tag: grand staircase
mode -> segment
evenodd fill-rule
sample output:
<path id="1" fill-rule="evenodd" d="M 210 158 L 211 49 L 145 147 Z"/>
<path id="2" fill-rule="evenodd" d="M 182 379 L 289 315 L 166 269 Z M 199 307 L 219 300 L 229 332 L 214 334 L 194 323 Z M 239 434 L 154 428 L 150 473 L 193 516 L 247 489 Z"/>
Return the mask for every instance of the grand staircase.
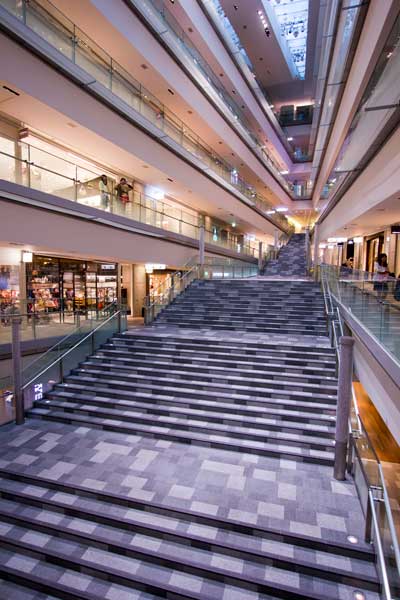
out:
<path id="1" fill-rule="evenodd" d="M 378 600 L 379 588 L 372 549 L 361 540 L 352 545 L 340 523 L 347 510 L 354 528 L 359 527 L 360 515 L 354 511 L 353 488 L 340 488 L 332 503 L 323 495 L 335 489 L 332 473 L 337 385 L 334 354 L 327 341 L 321 294 L 312 282 L 257 281 L 197 281 L 161 315 L 153 327 L 113 336 L 30 409 L 28 425 L 35 428 L 55 428 L 47 439 L 79 431 L 89 446 L 93 438 L 101 458 L 109 441 L 98 441 L 103 434 L 118 436 L 118 445 L 133 446 L 146 439 L 145 452 L 163 451 L 165 469 L 171 469 L 168 460 L 188 462 L 187 481 L 198 481 L 190 466 L 197 453 L 222 475 L 233 468 L 231 486 L 244 486 L 238 496 L 226 487 L 214 511 L 206 496 L 198 503 L 173 505 L 142 497 L 135 483 L 128 496 L 113 488 L 74 482 L 66 474 L 54 477 L 47 461 L 32 475 L 26 457 L 14 468 L 0 462 L 0 599 L 148 600 L 155 598 L 214 600 L 331 600 L 361 598 Z M 143 482 L 149 474 L 132 472 L 121 449 L 121 460 L 105 477 L 117 482 L 119 473 Z M 62 442 L 66 461 L 75 459 L 90 476 L 91 454 L 86 458 L 66 442 Z M 245 486 L 246 466 L 231 465 L 243 457 L 244 465 L 257 466 L 257 476 Z M 324 528 L 302 525 L 314 514 L 324 513 Z M 209 493 L 214 495 L 220 481 L 209 474 Z M 300 493 L 300 481 L 314 490 L 311 499 Z M 271 498 L 271 483 L 279 485 L 280 500 Z M 241 496 L 247 496 L 248 511 L 239 510 Z M 160 487 L 163 473 L 155 474 L 154 490 Z M 296 344 L 281 333 L 298 336 Z M 241 339 L 232 337 L 232 330 L 242 332 Z M 325 512 L 338 529 L 331 530 Z M 257 517 L 251 511 L 255 505 L 261 512 Z M 22 445 L 21 455 L 29 456 Z"/>
<path id="2" fill-rule="evenodd" d="M 281 248 L 279 252 L 278 258 L 268 261 L 264 270 L 264 275 L 269 276 L 296 277 L 305 277 L 306 273 L 306 245 L 305 234 L 293 234 L 288 243 Z"/>
<path id="3" fill-rule="evenodd" d="M 248 333 L 327 336 L 327 330 L 323 298 L 319 286 L 309 281 L 284 281 L 253 278 L 241 280 L 197 280 L 190 287 L 162 312 L 156 320 L 156 324 L 166 324 L 199 329 L 206 327 L 213 330 L 234 331 L 242 331 Z"/>

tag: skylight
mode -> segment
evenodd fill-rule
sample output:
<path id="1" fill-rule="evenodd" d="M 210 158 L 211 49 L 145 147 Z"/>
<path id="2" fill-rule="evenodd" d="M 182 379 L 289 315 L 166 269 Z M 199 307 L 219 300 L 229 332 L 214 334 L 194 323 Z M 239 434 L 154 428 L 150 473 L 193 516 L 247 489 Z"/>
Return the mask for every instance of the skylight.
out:
<path id="1" fill-rule="evenodd" d="M 278 37 L 281 47 L 286 45 L 297 72 L 300 79 L 305 79 L 307 35 L 308 23 L 309 0 L 264 0 L 263 4 L 269 13 L 273 10 L 280 32 L 280 40 Z"/>

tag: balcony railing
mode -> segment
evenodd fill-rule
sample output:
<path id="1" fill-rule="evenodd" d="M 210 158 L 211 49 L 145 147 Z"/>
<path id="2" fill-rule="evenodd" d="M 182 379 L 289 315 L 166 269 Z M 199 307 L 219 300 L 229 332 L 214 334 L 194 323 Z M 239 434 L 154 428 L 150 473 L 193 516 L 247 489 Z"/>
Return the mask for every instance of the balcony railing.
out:
<path id="1" fill-rule="evenodd" d="M 118 63 L 52 4 L 47 0 L 0 0 L 0 5 L 16 17 L 65 57 L 96 79 L 93 83 L 102 85 L 131 110 L 133 109 L 144 117 L 150 123 L 164 133 L 163 138 L 170 140 L 196 159 L 196 164 L 201 161 L 208 171 L 221 178 L 244 197 L 244 202 L 265 214 L 273 208 L 267 200 L 257 193 L 254 187 L 239 176 L 237 169 L 228 163 L 177 116 L 172 112 Z M 283 230 L 289 230 L 290 226 L 285 217 L 276 214 L 267 218 Z"/>
<path id="2" fill-rule="evenodd" d="M 177 52 L 182 52 L 187 57 L 193 73 L 197 73 L 199 83 L 212 100 L 222 101 L 226 116 L 230 119 L 232 126 L 244 136 L 269 170 L 287 193 L 296 197 L 297 191 L 282 174 L 278 163 L 264 150 L 264 144 L 253 131 L 243 112 L 221 84 L 220 78 L 214 73 L 211 67 L 200 53 L 162 0 L 129 0 L 136 8 L 156 29 L 160 29 L 160 33 L 165 39 L 165 27 L 177 42 L 175 47 Z M 170 45 L 170 50 L 174 51 L 174 47 Z M 161 22 L 163 27 L 158 27 Z"/>
<path id="3" fill-rule="evenodd" d="M 200 216 L 160 201 L 140 192 L 133 190 L 129 191 L 129 202 L 124 203 L 118 198 L 115 181 L 108 177 L 107 189 L 103 192 L 100 187 L 100 172 L 95 172 L 24 142 L 18 142 L 16 150 L 12 153 L 8 143 L 6 152 L 1 145 L 7 139 L 0 137 L 0 179 L 15 183 L 113 214 L 119 215 L 135 221 L 198 240 L 200 233 Z M 206 241 L 211 244 L 225 248 L 241 255 L 258 258 L 258 241 L 254 245 L 245 241 L 238 242 L 239 237 L 222 238 L 221 227 L 212 225 L 212 230 L 206 229 Z"/>

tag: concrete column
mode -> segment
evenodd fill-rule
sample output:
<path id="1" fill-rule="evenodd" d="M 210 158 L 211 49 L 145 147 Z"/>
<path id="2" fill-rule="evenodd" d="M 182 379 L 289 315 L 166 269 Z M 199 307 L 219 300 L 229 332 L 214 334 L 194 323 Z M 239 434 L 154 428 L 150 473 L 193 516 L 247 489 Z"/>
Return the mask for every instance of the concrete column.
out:
<path id="1" fill-rule="evenodd" d="M 133 293 L 132 312 L 132 316 L 138 317 L 142 317 L 142 310 L 144 299 L 146 295 L 146 274 L 144 265 L 133 265 Z"/>
<path id="2" fill-rule="evenodd" d="M 278 229 L 275 229 L 274 232 L 274 246 L 275 250 L 278 250 L 279 237 L 279 233 Z"/>
<path id="3" fill-rule="evenodd" d="M 20 313 L 27 313 L 27 290 L 26 267 L 26 263 L 21 261 L 19 267 L 19 285 Z"/>
<path id="4" fill-rule="evenodd" d="M 199 229 L 199 263 L 202 268 L 204 266 L 205 258 L 205 228 L 203 224 L 202 224 Z"/>
<path id="5" fill-rule="evenodd" d="M 259 245 L 258 264 L 258 269 L 259 273 L 261 272 L 263 265 L 263 242 L 261 241 L 259 241 Z"/>
<path id="6" fill-rule="evenodd" d="M 338 395 L 336 419 L 335 442 L 334 477 L 338 480 L 345 480 L 348 444 L 349 430 L 349 420 L 352 392 L 353 362 L 353 353 L 354 339 L 348 336 L 344 336 L 339 339 L 340 355 L 338 385 Z"/>
<path id="7" fill-rule="evenodd" d="M 22 321 L 20 316 L 14 316 L 12 319 L 12 358 L 13 376 L 14 392 L 15 414 L 16 424 L 19 425 L 24 423 L 24 401 L 22 389 L 22 364 L 20 338 L 20 330 Z"/>
<path id="8" fill-rule="evenodd" d="M 313 255 L 314 273 L 314 277 L 317 278 L 318 277 L 319 257 L 319 227 L 320 227 L 318 223 L 316 223 L 314 227 L 313 236 Z"/>

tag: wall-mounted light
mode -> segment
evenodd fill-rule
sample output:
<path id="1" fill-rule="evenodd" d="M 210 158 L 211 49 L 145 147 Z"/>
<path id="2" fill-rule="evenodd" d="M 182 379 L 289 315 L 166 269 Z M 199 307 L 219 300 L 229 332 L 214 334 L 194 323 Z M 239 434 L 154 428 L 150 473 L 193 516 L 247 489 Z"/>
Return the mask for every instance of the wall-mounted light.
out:
<path id="1" fill-rule="evenodd" d="M 232 225 L 233 228 L 236 227 L 236 223 L 234 220 L 231 225 Z"/>
<path id="2" fill-rule="evenodd" d="M 33 253 L 29 251 L 22 251 L 22 262 L 25 263 L 32 263 L 33 259 Z"/>
<path id="3" fill-rule="evenodd" d="M 287 212 L 288 210 L 288 208 L 286 207 L 279 207 L 275 210 L 278 212 Z"/>

